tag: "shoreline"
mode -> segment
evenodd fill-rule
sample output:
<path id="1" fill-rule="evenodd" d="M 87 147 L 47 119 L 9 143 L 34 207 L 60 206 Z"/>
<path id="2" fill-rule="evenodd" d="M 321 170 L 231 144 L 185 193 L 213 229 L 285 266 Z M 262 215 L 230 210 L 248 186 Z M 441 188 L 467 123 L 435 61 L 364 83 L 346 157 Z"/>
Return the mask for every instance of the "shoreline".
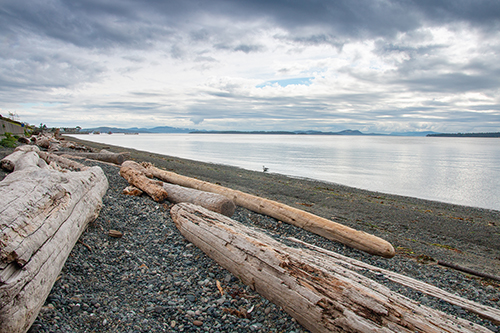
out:
<path id="1" fill-rule="evenodd" d="M 81 160 L 83 164 L 100 166 L 108 178 L 110 186 L 103 200 L 103 207 L 96 221 L 90 224 L 74 248 L 30 332 L 149 332 L 154 331 L 205 332 L 307 332 L 284 311 L 256 294 L 182 237 L 170 217 L 170 203 L 158 204 L 146 196 L 132 197 L 120 194 L 127 183 L 118 173 L 120 167 L 90 160 Z M 380 267 L 415 278 L 479 303 L 500 309 L 500 282 L 465 274 L 436 264 L 437 260 L 449 262 L 478 271 L 500 276 L 500 212 L 361 190 L 341 185 L 246 170 L 240 168 L 189 160 L 70 138 L 71 140 L 91 148 L 130 153 L 131 160 L 150 162 L 160 168 L 278 201 L 386 239 L 396 248 L 396 257 L 389 259 L 373 256 L 328 240 L 298 228 L 239 207 L 233 218 L 281 239 L 292 236 L 301 240 Z M 442 301 L 374 277 L 376 281 L 422 304 L 467 319 L 499 333 L 500 327 Z M 254 309 L 251 318 L 239 318 L 227 313 L 225 309 L 239 309 Z M 123 231 L 123 238 L 108 237 L 109 229 Z M 227 294 L 222 298 L 215 281 L 219 281 Z M 0 149 L 0 159 L 13 150 Z M 6 174 L 1 170 L 0 179 Z"/>
<path id="2" fill-rule="evenodd" d="M 429 200 L 370 191 L 339 184 L 304 178 L 292 177 L 279 174 L 258 172 L 227 165 L 203 162 L 147 152 L 134 149 L 82 140 L 71 137 L 68 139 L 95 149 L 107 149 L 114 152 L 128 152 L 132 160 L 152 162 L 157 167 L 231 188 L 287 204 L 359 230 L 378 236 L 390 242 L 399 253 L 407 253 L 417 256 L 428 256 L 436 260 L 450 262 L 472 269 L 500 276 L 500 211 L 483 208 L 464 206 Z"/>
<path id="3" fill-rule="evenodd" d="M 480 164 L 486 168 L 483 173 L 481 167 L 468 169 L 464 161 L 457 164 L 453 160 L 459 156 L 445 154 L 444 160 L 438 163 L 434 161 L 429 163 L 419 162 L 418 158 L 435 159 L 429 152 L 412 153 L 403 159 L 389 156 L 389 152 L 404 151 L 405 145 L 396 140 L 383 139 L 382 145 L 375 145 L 377 141 L 354 140 L 352 144 L 354 149 L 364 149 L 366 144 L 377 150 L 374 170 L 362 160 L 368 151 L 357 157 L 349 155 L 346 144 L 352 140 L 343 140 L 338 150 L 329 139 L 328 147 L 321 148 L 317 156 L 308 154 L 298 139 L 293 139 L 289 147 L 300 154 L 305 153 L 307 157 L 280 155 L 274 157 L 272 152 L 283 144 L 288 147 L 287 141 L 270 139 L 255 141 L 249 136 L 232 148 L 220 140 L 212 141 L 207 135 L 208 145 L 215 151 L 195 153 L 196 149 L 200 149 L 202 141 L 184 134 L 169 138 L 167 134 L 146 134 L 137 140 L 124 137 L 109 135 L 89 137 L 75 136 L 80 139 L 101 142 L 106 145 L 112 145 L 210 163 L 228 165 L 255 171 L 262 171 L 262 164 L 269 168 L 269 173 L 276 173 L 289 177 L 344 185 L 349 187 L 387 194 L 417 198 L 430 201 L 435 201 L 462 206 L 495 210 L 500 211 L 500 206 L 494 196 L 498 192 L 494 185 L 498 183 L 494 176 L 495 172 L 490 159 L 479 158 Z M 252 149 L 251 158 L 241 153 L 240 147 L 244 151 L 248 143 Z M 349 156 L 346 161 L 331 159 L 338 154 Z M 459 149 L 469 149 L 475 145 L 471 140 Z M 428 146 L 419 140 L 415 142 L 413 137 L 407 144 L 414 144 Z M 452 142 L 443 144 L 435 141 L 441 151 Z M 315 147 L 320 142 L 316 140 L 306 144 Z M 181 147 L 185 145 L 194 146 L 184 151 Z M 494 153 L 496 148 L 489 146 L 488 151 Z M 268 140 L 271 148 L 264 148 Z M 467 161 L 475 165 L 468 157 Z M 318 160 L 322 155 L 325 159 Z M 331 150 L 331 154 L 326 151 Z"/>

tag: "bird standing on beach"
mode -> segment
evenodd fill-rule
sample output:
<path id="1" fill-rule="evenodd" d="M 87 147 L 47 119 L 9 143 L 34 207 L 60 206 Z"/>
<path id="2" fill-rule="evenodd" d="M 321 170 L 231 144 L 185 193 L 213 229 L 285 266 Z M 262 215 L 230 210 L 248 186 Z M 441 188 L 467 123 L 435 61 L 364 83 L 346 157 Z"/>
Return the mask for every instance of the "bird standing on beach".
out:
<path id="1" fill-rule="evenodd" d="M 263 172 L 267 172 L 268 170 L 268 168 L 264 166 L 263 167 Z"/>

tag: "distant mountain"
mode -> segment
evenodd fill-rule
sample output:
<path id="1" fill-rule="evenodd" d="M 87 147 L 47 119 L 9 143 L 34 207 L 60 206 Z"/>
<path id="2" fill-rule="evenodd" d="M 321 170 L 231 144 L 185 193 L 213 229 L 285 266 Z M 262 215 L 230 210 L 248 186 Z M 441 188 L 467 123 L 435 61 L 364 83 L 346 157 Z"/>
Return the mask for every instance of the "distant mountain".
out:
<path id="1" fill-rule="evenodd" d="M 388 135 L 393 136 L 411 136 L 413 137 L 420 136 L 424 137 L 433 134 L 439 134 L 439 133 L 431 131 L 418 131 L 414 132 L 393 132 Z"/>
<path id="2" fill-rule="evenodd" d="M 500 132 L 490 132 L 486 133 L 451 133 L 431 134 L 430 134 L 426 136 L 433 137 L 480 137 L 487 138 L 492 137 L 499 138 L 500 136 Z"/>
<path id="3" fill-rule="evenodd" d="M 131 128 L 127 128 L 105 127 L 89 128 L 83 129 L 79 132 L 85 132 L 116 133 L 188 133 L 194 131 L 191 129 L 178 128 L 166 126 L 158 126 L 160 127 L 148 128 L 139 128 L 135 127 Z"/>
<path id="4" fill-rule="evenodd" d="M 290 135 L 354 135 L 380 135 L 378 134 L 365 134 L 357 130 L 345 130 L 338 132 L 325 132 L 309 130 L 307 131 L 211 131 L 201 130 L 199 131 L 194 131 L 189 133 L 196 134 L 267 134 Z"/>
<path id="5" fill-rule="evenodd" d="M 185 128 L 179 128 L 167 126 L 159 126 L 152 128 L 140 128 L 136 127 L 128 128 L 106 127 L 88 128 L 80 130 L 80 133 L 100 132 L 101 133 L 181 133 L 204 134 L 253 134 L 296 135 L 334 135 L 363 136 L 386 135 L 388 134 L 364 133 L 358 130 L 352 130 L 348 129 L 337 132 L 325 132 L 313 130 L 281 131 L 231 131 L 233 130 L 223 131 L 197 130 Z M 392 136 L 412 136 L 414 137 L 419 136 L 429 136 L 440 135 L 440 133 L 429 131 L 424 131 L 422 132 L 393 132 L 387 135 Z M 460 135 L 452 135 L 456 137 Z"/>

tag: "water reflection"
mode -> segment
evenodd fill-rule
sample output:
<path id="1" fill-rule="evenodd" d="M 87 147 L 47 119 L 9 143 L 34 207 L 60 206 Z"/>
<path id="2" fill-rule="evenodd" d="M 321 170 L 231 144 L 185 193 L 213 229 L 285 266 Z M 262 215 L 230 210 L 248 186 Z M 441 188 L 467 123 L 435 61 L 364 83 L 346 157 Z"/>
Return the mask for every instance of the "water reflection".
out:
<path id="1" fill-rule="evenodd" d="M 83 139 L 201 161 L 231 165 L 262 172 L 262 165 L 268 167 L 271 172 L 315 179 L 376 191 L 460 204 L 500 210 L 500 146 L 495 138 L 448 138 L 361 136 L 312 136 L 290 135 L 225 135 L 203 134 L 143 134 L 131 136 L 114 134 L 110 135 L 78 136 Z"/>

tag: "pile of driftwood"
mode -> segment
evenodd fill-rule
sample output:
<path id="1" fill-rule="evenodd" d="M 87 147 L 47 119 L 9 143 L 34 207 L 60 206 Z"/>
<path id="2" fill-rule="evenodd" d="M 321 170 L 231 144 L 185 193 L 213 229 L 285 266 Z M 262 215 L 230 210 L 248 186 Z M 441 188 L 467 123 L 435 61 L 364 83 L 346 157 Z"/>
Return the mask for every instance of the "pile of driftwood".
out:
<path id="1" fill-rule="evenodd" d="M 68 157 L 73 158 L 77 157 L 91 159 L 121 165 L 127 158 L 129 153 L 114 153 L 104 149 L 97 152 L 92 149 L 67 140 L 63 137 L 60 136 L 58 130 L 54 133 L 41 133 L 24 139 L 26 144 L 32 144 L 44 149 L 48 152 L 59 155 L 68 155 Z M 62 151 L 65 148 L 70 149 Z"/>
<path id="2" fill-rule="evenodd" d="M 389 257 L 393 255 L 392 246 L 376 237 L 334 224 L 313 215 L 288 206 L 155 168 L 149 164 L 142 165 L 128 161 L 123 163 L 120 172 L 131 184 L 147 193 L 157 201 L 168 199 L 179 203 L 171 208 L 171 215 L 177 227 L 186 238 L 213 259 L 267 299 L 280 306 L 311 332 L 491 332 L 486 328 L 430 308 L 390 290 L 378 282 L 363 275 L 359 271 L 368 271 L 375 275 L 414 289 L 428 295 L 440 298 L 489 320 L 500 325 L 500 311 L 454 295 L 436 287 L 394 272 L 387 271 L 295 239 L 288 239 L 307 248 L 290 247 L 260 231 L 246 226 L 217 211 L 206 199 L 211 196 L 220 195 L 252 210 L 269 215 L 370 253 Z M 176 187 L 177 195 L 182 192 L 185 198 L 172 200 L 170 191 L 164 182 L 149 179 L 153 176 L 163 180 L 197 189 L 191 197 L 188 193 L 193 190 L 180 186 Z M 195 200 L 203 193 L 204 200 Z"/>
<path id="3" fill-rule="evenodd" d="M 56 155 L 40 151 L 38 147 L 25 145 L 17 148 L 14 153 L 4 158 L 0 163 L 2 167 L 11 172 L 0 183 L 0 213 L 1 217 L 0 234 L 0 333 L 26 332 L 34 321 L 72 249 L 89 222 L 94 220 L 98 215 L 102 205 L 102 199 L 108 187 L 107 179 L 100 167 L 86 167 L 81 164 Z"/>

